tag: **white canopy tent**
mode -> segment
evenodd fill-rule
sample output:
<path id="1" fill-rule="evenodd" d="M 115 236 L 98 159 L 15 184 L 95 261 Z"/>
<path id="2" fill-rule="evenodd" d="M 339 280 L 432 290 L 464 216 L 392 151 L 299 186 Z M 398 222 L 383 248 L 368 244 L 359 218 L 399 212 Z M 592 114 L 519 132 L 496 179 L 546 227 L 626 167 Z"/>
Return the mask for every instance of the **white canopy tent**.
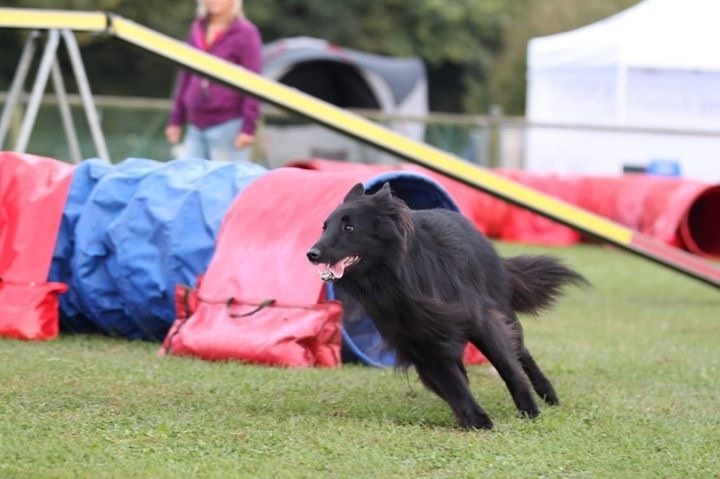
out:
<path id="1" fill-rule="evenodd" d="M 580 173 L 617 174 L 628 166 L 646 166 L 657 160 L 667 160 L 678 163 L 683 176 L 720 182 L 720 52 L 720 29 L 716 26 L 720 13 L 720 0 L 644 0 L 635 6 L 604 20 L 573 31 L 530 40 L 528 51 L 527 118 L 530 122 L 702 131 L 719 135 L 639 133 L 621 133 L 609 131 L 545 128 L 530 128 L 526 140 L 526 166 L 529 170 Z"/>

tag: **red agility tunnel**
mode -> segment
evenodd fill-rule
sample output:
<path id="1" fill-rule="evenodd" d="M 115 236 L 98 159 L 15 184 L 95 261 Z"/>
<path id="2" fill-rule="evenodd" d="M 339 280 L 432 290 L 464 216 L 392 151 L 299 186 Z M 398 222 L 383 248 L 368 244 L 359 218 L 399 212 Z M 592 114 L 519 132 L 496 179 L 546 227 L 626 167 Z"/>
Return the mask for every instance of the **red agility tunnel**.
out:
<path id="1" fill-rule="evenodd" d="M 306 260 L 306 251 L 319 237 L 322 223 L 354 184 L 371 180 L 388 181 L 398 197 L 412 195 L 412 182 L 430 194 L 417 195 L 416 200 L 428 207 L 443 205 L 442 198 L 450 198 L 427 178 L 411 173 L 398 177 L 384 179 L 372 171 L 359 168 L 342 171 L 309 171 L 297 168 L 282 168 L 269 172 L 250 185 L 235 199 L 221 227 L 214 256 L 196 291 L 180 291 L 178 309 L 181 313 L 165 339 L 161 354 L 189 355 L 212 360 L 234 360 L 282 366 L 337 366 L 341 361 L 356 360 L 373 366 L 390 366 L 394 364 L 394 356 L 383 350 L 371 320 L 348 298 L 341 298 L 321 281 L 317 269 Z M 467 363 L 480 363 L 486 361 L 474 347 L 468 347 L 465 357 Z"/>
<path id="2" fill-rule="evenodd" d="M 683 245 L 688 251 L 698 254 L 714 257 L 720 257 L 720 185 L 700 187 L 683 218 L 680 227 L 680 238 Z"/>
<path id="3" fill-rule="evenodd" d="M 62 214 L 73 172 L 73 166 L 56 160 L 25 154 L 0 152 L 0 336 L 22 339 L 42 340 L 53 339 L 58 335 L 59 329 L 57 294 L 66 291 L 67 285 L 47 281 L 49 271 Z"/>
<path id="4" fill-rule="evenodd" d="M 511 170 L 499 170 L 495 172 L 517 182 L 605 217 L 664 243 L 682 248 L 697 255 L 720 257 L 720 229 L 717 222 L 720 217 L 720 186 L 687 179 L 635 174 L 613 177 L 604 177 L 540 174 Z M 396 166 L 374 165 L 358 165 L 328 160 L 309 159 L 290 162 L 288 166 L 325 171 L 349 171 L 380 172 L 392 170 L 417 171 L 430 176 L 444 186 L 457 202 L 462 212 L 472 220 L 481 231 L 493 238 L 509 241 L 551 245 L 569 245 L 580 241 L 582 237 L 579 232 L 522 208 L 515 206 L 456 181 L 418 166 L 406 164 Z"/>
<path id="5" fill-rule="evenodd" d="M 460 211 L 474 223 L 479 230 L 489 237 L 509 241 L 562 246 L 577 243 L 581 238 L 580 233 L 551 220 L 521 208 L 513 206 L 506 202 L 453 179 L 417 165 L 405 163 L 397 165 L 382 165 L 356 164 L 332 160 L 316 159 L 304 159 L 290 162 L 285 166 L 321 171 L 341 171 L 356 172 L 367 178 L 381 173 L 395 171 L 413 172 L 429 177 L 442 186 L 454 200 Z M 553 194 L 571 203 L 577 199 L 578 184 L 571 185 L 557 179 L 545 181 L 527 176 L 522 178 L 530 186 L 544 189 L 546 193 Z"/>
<path id="6" fill-rule="evenodd" d="M 681 248 L 700 256 L 720 257 L 720 230 L 718 221 L 720 217 L 720 185 L 713 185 L 696 180 L 640 174 L 631 174 L 613 177 L 541 175 L 518 171 L 508 171 L 500 173 L 519 182 L 563 199 L 580 207 L 605 217 L 664 243 Z M 563 191 L 562 195 L 556 195 L 556 191 Z"/>

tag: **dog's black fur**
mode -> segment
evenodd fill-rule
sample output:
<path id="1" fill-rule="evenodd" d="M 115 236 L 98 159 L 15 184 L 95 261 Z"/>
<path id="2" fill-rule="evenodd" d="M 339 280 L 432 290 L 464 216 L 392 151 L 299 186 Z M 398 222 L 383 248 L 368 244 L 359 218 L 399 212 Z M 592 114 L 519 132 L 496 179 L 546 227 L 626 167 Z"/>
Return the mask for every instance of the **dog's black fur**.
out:
<path id="1" fill-rule="evenodd" d="M 493 422 L 470 394 L 467 374 L 462 361 L 464 349 L 468 341 L 475 345 L 494 366 L 506 384 L 519 411 L 525 416 L 533 418 L 540 414 L 527 380 L 538 394 L 551 406 L 559 403 L 556 392 L 523 344 L 522 331 L 515 312 L 535 314 L 550 307 L 565 284 L 586 282 L 584 278 L 551 256 L 521 256 L 504 259 L 498 255 L 489 241 L 461 214 L 448 210 L 412 210 L 400 199 L 393 197 L 387 182 L 376 194 L 365 194 L 362 184 L 355 185 L 336 209 L 327 217 L 320 240 L 307 252 L 308 260 L 324 269 L 321 274 L 363 305 L 386 342 L 395 349 L 398 363 L 401 367 L 414 366 L 424 384 L 448 403 L 462 426 L 468 428 L 492 428 Z M 329 268 L 351 257 L 344 268 Z"/>

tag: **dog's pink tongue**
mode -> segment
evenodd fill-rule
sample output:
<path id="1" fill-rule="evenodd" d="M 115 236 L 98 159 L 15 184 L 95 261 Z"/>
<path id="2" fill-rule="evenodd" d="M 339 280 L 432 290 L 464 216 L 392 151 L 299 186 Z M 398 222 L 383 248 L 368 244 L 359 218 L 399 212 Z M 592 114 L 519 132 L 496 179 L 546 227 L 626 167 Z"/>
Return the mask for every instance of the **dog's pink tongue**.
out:
<path id="1" fill-rule="evenodd" d="M 344 273 L 345 266 L 343 260 L 342 260 L 329 267 L 331 271 L 332 272 L 336 279 L 338 279 L 342 277 Z"/>
<path id="2" fill-rule="evenodd" d="M 342 259 L 336 263 L 332 265 L 324 263 L 318 264 L 318 269 L 321 274 L 329 270 L 333 275 L 335 279 L 339 279 L 343 276 L 345 267 Z"/>

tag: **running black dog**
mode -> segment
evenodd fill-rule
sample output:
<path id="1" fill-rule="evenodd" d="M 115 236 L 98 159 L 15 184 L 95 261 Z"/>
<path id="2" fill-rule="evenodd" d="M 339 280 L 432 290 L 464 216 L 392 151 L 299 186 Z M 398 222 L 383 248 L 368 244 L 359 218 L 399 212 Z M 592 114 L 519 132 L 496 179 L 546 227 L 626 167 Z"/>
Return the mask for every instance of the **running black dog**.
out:
<path id="1" fill-rule="evenodd" d="M 414 366 L 425 386 L 447 401 L 462 427 L 492 429 L 493 422 L 471 395 L 462 358 L 467 341 L 473 343 L 495 367 L 506 384 L 519 411 L 526 417 L 533 418 L 539 414 L 527 378 L 539 396 L 552 406 L 559 403 L 556 392 L 523 344 L 522 330 L 515 312 L 535 314 L 550 307 L 565 284 L 586 283 L 584 278 L 551 256 L 521 256 L 504 259 L 498 256 L 491 243 L 461 214 L 445 209 L 412 210 L 400 199 L 393 197 L 387 182 L 376 194 L 366 195 L 362 184 L 355 185 L 324 223 L 321 238 L 307 253 L 308 260 L 319 266 L 322 280 L 337 282 L 337 286 L 364 306 L 385 341 L 396 350 L 396 361 L 400 367 Z"/>

